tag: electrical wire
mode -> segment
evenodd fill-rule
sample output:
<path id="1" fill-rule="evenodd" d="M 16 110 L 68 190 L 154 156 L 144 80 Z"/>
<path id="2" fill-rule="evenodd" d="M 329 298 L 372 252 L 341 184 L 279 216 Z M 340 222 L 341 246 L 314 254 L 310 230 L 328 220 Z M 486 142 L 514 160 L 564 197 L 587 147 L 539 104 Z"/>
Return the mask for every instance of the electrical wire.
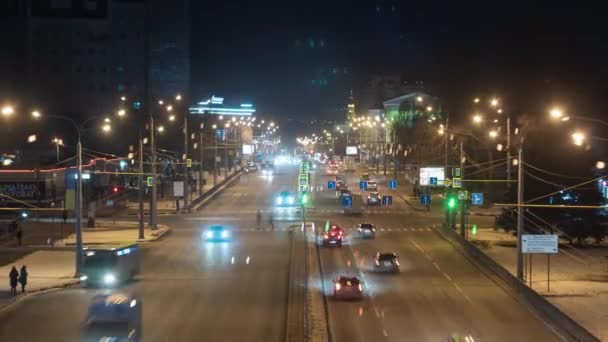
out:
<path id="1" fill-rule="evenodd" d="M 493 168 L 496 167 L 503 166 L 501 165 L 506 165 L 506 161 L 504 162 L 487 167 L 470 173 L 466 173 L 465 176 L 468 177 L 475 174 L 480 173 Z"/>
<path id="2" fill-rule="evenodd" d="M 524 203 L 528 203 L 536 201 L 553 195 L 562 192 L 560 191 L 564 191 L 579 187 L 599 180 L 604 178 L 604 176 L 601 176 L 594 179 L 589 180 L 560 190 L 546 194 L 524 202 Z"/>
<path id="3" fill-rule="evenodd" d="M 526 162 L 523 164 L 538 171 L 552 175 L 557 177 L 573 179 L 582 180 L 588 180 L 589 178 L 582 177 L 570 176 L 560 174 L 548 171 L 542 169 L 532 165 Z"/>
<path id="4" fill-rule="evenodd" d="M 524 173 L 530 177 L 539 181 L 547 184 L 552 185 L 559 188 L 563 188 L 567 187 L 566 185 L 554 183 L 552 182 L 539 177 L 533 174 L 528 171 L 524 171 Z"/>

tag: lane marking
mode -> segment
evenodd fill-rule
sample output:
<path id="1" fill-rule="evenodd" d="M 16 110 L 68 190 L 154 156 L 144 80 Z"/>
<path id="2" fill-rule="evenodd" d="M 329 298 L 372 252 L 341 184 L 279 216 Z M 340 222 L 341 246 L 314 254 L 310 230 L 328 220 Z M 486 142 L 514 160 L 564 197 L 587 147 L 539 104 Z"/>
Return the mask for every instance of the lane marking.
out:
<path id="1" fill-rule="evenodd" d="M 432 262 L 432 263 L 435 267 L 437 270 L 441 272 L 441 270 L 439 266 L 436 262 Z"/>
<path id="2" fill-rule="evenodd" d="M 452 279 L 447 273 L 443 272 L 442 272 L 445 277 L 450 281 L 453 282 Z"/>
<path id="3" fill-rule="evenodd" d="M 386 337 L 388 337 L 388 333 L 386 329 L 383 329 L 383 335 Z"/>

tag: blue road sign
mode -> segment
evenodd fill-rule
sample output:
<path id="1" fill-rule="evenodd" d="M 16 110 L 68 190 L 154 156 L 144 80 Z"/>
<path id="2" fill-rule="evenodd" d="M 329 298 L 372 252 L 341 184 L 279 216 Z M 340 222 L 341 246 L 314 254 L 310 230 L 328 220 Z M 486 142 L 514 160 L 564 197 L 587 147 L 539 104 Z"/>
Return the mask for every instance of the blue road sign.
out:
<path id="1" fill-rule="evenodd" d="M 392 205 L 393 201 L 393 197 L 391 196 L 383 196 L 382 199 L 382 204 L 386 206 L 388 206 Z"/>
<path id="2" fill-rule="evenodd" d="M 438 180 L 437 177 L 430 177 L 430 185 L 436 185 L 438 184 Z"/>
<path id="3" fill-rule="evenodd" d="M 352 207 L 352 196 L 344 196 L 342 199 L 342 203 L 343 207 Z"/>
<path id="4" fill-rule="evenodd" d="M 390 180 L 388 185 L 389 189 L 393 190 L 397 189 L 397 180 Z"/>
<path id="5" fill-rule="evenodd" d="M 328 181 L 327 185 L 327 189 L 330 190 L 335 190 L 336 186 L 336 185 L 335 181 Z"/>
<path id="6" fill-rule="evenodd" d="M 426 206 L 427 206 L 431 204 L 431 196 L 429 195 L 421 195 L 420 197 L 420 201 L 421 205 Z"/>
<path id="7" fill-rule="evenodd" d="M 477 206 L 483 205 L 483 193 L 471 193 L 471 199 L 472 205 L 479 205 Z"/>
<path id="8" fill-rule="evenodd" d="M 367 190 L 368 185 L 367 182 L 368 181 L 360 181 L 360 190 Z"/>

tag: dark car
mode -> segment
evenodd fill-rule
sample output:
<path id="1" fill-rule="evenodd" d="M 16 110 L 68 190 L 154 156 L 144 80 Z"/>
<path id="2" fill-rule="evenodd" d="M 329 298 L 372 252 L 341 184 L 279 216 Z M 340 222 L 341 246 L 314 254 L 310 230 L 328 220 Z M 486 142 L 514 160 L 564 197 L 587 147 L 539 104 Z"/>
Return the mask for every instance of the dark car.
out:
<path id="1" fill-rule="evenodd" d="M 368 223 L 363 223 L 358 225 L 357 230 L 360 237 L 366 239 L 375 239 L 376 229 L 375 225 Z"/>
<path id="2" fill-rule="evenodd" d="M 363 283 L 357 277 L 339 276 L 334 281 L 334 297 L 337 299 L 343 299 L 347 300 L 360 299 L 363 297 Z"/>
<path id="3" fill-rule="evenodd" d="M 374 262 L 374 266 L 376 271 L 383 272 L 391 272 L 396 273 L 400 272 L 399 265 L 398 257 L 396 253 L 380 253 L 378 252 L 375 257 Z"/>
<path id="4" fill-rule="evenodd" d="M 344 230 L 340 227 L 336 225 L 332 225 L 329 230 L 324 233 L 323 238 L 323 245 L 326 246 L 335 246 L 342 247 L 342 245 L 344 234 Z"/>
<path id="5" fill-rule="evenodd" d="M 351 196 L 352 194 L 350 190 L 346 189 L 341 189 L 341 190 L 337 192 L 339 198 L 342 198 L 346 196 Z"/>
<path id="6" fill-rule="evenodd" d="M 369 194 L 367 200 L 367 204 L 368 206 L 381 205 L 381 195 L 377 192 L 374 191 Z"/>

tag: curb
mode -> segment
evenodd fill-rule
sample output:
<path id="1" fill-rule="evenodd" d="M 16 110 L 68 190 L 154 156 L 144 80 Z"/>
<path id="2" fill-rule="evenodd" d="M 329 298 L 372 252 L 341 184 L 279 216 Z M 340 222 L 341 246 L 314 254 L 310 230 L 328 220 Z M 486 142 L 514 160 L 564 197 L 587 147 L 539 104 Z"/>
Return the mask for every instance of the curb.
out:
<path id="1" fill-rule="evenodd" d="M 134 240 L 138 243 L 147 243 L 154 242 L 159 240 L 172 231 L 172 228 L 169 226 L 164 226 L 168 228 L 164 231 L 164 233 L 151 238 L 141 240 L 139 239 Z M 83 241 L 83 245 L 94 245 L 115 244 L 132 243 L 133 240 L 128 240 L 126 241 L 122 240 L 119 240 L 115 241 L 93 242 L 87 243 Z M 70 243 L 65 243 L 64 246 L 74 246 L 76 242 L 68 242 Z"/>
<path id="2" fill-rule="evenodd" d="M 73 280 L 73 281 L 59 285 L 55 286 L 41 288 L 36 290 L 27 292 L 24 294 L 18 295 L 8 302 L 0 307 L 0 313 L 10 310 L 14 306 L 26 299 L 31 297 L 59 291 L 64 289 L 75 285 L 80 284 L 80 280 Z"/>
<path id="3" fill-rule="evenodd" d="M 211 189 L 197 199 L 194 200 L 191 205 L 187 208 L 188 212 L 195 212 L 205 205 L 210 200 L 229 186 L 237 179 L 243 174 L 243 169 L 238 172 L 234 173 L 220 183 L 214 188 Z M 198 201 L 198 203 L 193 203 Z"/>

